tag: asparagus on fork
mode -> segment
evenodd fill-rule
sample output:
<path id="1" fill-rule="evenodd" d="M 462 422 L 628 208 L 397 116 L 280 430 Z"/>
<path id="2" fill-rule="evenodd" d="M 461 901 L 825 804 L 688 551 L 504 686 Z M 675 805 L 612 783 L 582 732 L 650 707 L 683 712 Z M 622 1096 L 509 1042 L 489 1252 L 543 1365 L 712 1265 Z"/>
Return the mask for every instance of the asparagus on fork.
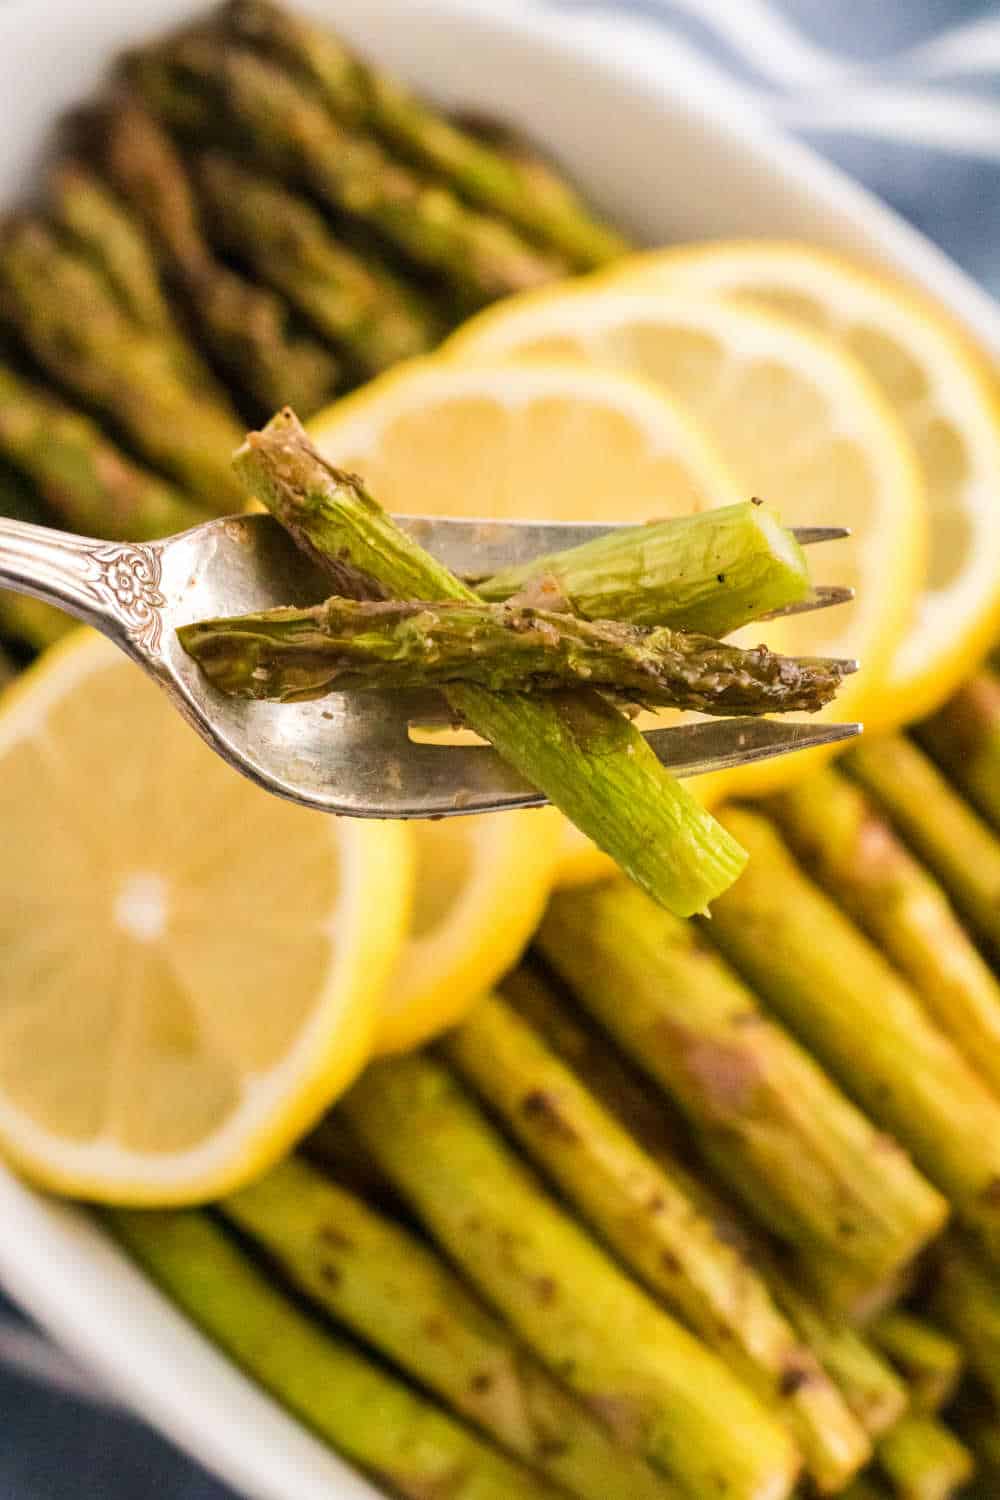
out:
<path id="1" fill-rule="evenodd" d="M 778 1013 L 878 1121 L 908 1147 L 929 1178 L 952 1200 L 958 1217 L 981 1235 L 994 1257 L 1000 1257 L 1000 1104 L 953 1044 L 933 1023 L 912 991 L 878 952 L 794 862 L 773 824 L 756 812 L 734 806 L 724 810 L 723 821 L 752 851 L 745 875 L 714 907 L 710 935 Z"/>
<path id="2" fill-rule="evenodd" d="M 669 917 L 623 880 L 554 895 L 538 935 L 541 951 L 586 1008 L 682 1108 L 703 1153 L 749 1211 L 789 1247 L 804 1276 L 834 1303 L 850 1312 L 869 1305 L 887 1281 L 893 1282 L 943 1224 L 947 1207 L 899 1148 L 882 1136 L 782 1029 L 765 1018 L 754 997 L 710 950 L 693 927 Z"/>
<path id="3" fill-rule="evenodd" d="M 304 198 L 288 190 L 278 179 L 270 177 L 219 150 L 198 153 L 192 171 L 210 233 L 223 248 L 248 264 L 259 277 L 287 297 L 321 334 L 335 342 L 361 377 L 373 375 L 403 359 L 424 353 L 437 343 L 443 329 L 437 314 L 416 289 L 407 286 L 372 254 L 361 255 L 337 240 L 321 214 Z"/>
<path id="4" fill-rule="evenodd" d="M 109 1209 L 103 1217 L 114 1235 L 162 1288 L 228 1355 L 303 1421 L 376 1481 L 413 1500 L 557 1500 L 557 1493 L 545 1480 L 492 1448 L 328 1328 L 316 1324 L 284 1297 L 206 1214 L 192 1211 L 136 1211 Z"/>
<path id="5" fill-rule="evenodd" d="M 170 474 L 220 515 L 241 508 L 245 495 L 232 473 L 230 458 L 244 433 L 229 411 L 178 378 L 170 344 L 136 327 L 114 299 L 101 276 L 87 262 L 66 250 L 47 226 L 29 218 L 9 224 L 0 241 L 0 283 L 6 310 L 31 352 L 55 382 L 74 391 L 85 403 L 99 409 L 121 429 L 150 462 Z"/>
<path id="6" fill-rule="evenodd" d="M 487 996 L 443 1042 L 447 1058 L 496 1113 L 525 1150 L 648 1289 L 704 1339 L 781 1418 L 802 1450 L 807 1469 L 822 1493 L 838 1491 L 871 1457 L 871 1443 L 814 1357 L 776 1308 L 765 1284 L 741 1254 L 724 1240 L 672 1177 L 654 1161 L 527 1024 L 499 996 Z"/>
<path id="7" fill-rule="evenodd" d="M 404 157 L 445 180 L 470 201 L 518 226 L 527 236 L 560 253 L 577 269 L 590 269 L 612 261 L 629 250 L 627 242 L 612 228 L 596 220 L 581 198 L 549 168 L 544 176 L 444 117 L 399 83 L 362 62 L 329 32 L 266 0 L 233 0 L 221 10 L 222 27 L 243 42 L 260 47 L 312 82 L 332 115 L 352 128 L 370 129 Z"/>
<path id="8" fill-rule="evenodd" d="M 279 295 L 241 277 L 214 258 L 203 234 L 193 190 L 182 160 L 154 117 L 133 98 L 122 96 L 91 112 L 84 122 L 106 172 L 146 226 L 168 273 L 185 295 L 201 333 L 217 360 L 264 411 L 271 411 L 288 401 L 311 413 L 327 403 L 338 386 L 341 372 L 332 353 L 314 340 L 299 335 L 290 327 L 289 308 Z"/>
<path id="9" fill-rule="evenodd" d="M 565 273 L 566 263 L 531 246 L 507 222 L 467 207 L 447 187 L 388 155 L 373 138 L 344 128 L 331 116 L 313 88 L 251 50 L 235 48 L 221 35 L 189 34 L 132 55 L 126 63 L 126 76 L 151 110 L 169 125 L 200 139 L 231 138 L 267 168 L 305 187 L 335 210 L 362 221 L 419 266 L 440 275 L 469 309 L 509 293 L 546 283 Z"/>
<path id="10" fill-rule="evenodd" d="M 737 875 L 743 860 L 736 842 L 716 836 L 716 822 L 661 766 L 639 731 L 593 690 L 541 700 L 513 694 L 499 695 L 465 682 L 445 689 L 449 705 L 659 900 L 684 914 L 703 909 Z M 311 557 L 352 593 L 360 573 L 378 593 L 436 601 L 475 601 L 475 595 L 400 530 L 353 477 L 336 470 L 317 453 L 290 411 L 277 416 L 262 433 L 252 433 L 234 461 L 248 492 L 259 497 Z"/>
<path id="11" fill-rule="evenodd" d="M 341 1323 L 518 1458 L 583 1500 L 668 1500 L 676 1493 L 641 1460 L 614 1443 L 604 1427 L 539 1365 L 424 1240 L 294 1157 L 220 1204 L 223 1214 L 266 1251 L 286 1278 Z"/>
<path id="12" fill-rule="evenodd" d="M 426 1055 L 414 1054 L 374 1063 L 342 1101 L 342 1109 L 380 1165 L 444 1249 L 552 1371 L 569 1384 L 626 1448 L 642 1455 L 692 1500 L 719 1493 L 731 1500 L 779 1500 L 791 1492 L 799 1467 L 794 1447 L 785 1431 L 715 1355 L 657 1306 L 546 1193 L 448 1071 Z"/>

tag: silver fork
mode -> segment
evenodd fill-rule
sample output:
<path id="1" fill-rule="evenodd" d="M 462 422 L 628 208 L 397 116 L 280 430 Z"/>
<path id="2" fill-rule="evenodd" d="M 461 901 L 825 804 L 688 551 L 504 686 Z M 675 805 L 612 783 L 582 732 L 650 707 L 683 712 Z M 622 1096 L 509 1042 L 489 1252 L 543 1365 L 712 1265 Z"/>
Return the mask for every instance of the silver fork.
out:
<path id="1" fill-rule="evenodd" d="M 330 595 L 330 582 L 294 545 L 285 531 L 268 515 L 247 515 L 208 522 L 182 534 L 149 544 L 108 543 L 0 518 L 0 585 L 51 603 L 101 631 L 166 690 L 176 708 L 226 762 L 273 793 L 329 813 L 380 818 L 437 817 L 540 805 L 546 799 L 487 746 L 416 743 L 410 727 L 442 721 L 442 700 L 438 694 L 345 693 L 302 704 L 254 703 L 225 697 L 210 685 L 176 640 L 177 627 L 197 620 L 256 611 L 282 604 L 312 605 Z M 650 730 L 646 736 L 662 763 L 680 777 L 841 741 L 860 732 L 859 724 L 808 723 L 739 718 Z M 399 517 L 397 521 L 457 574 L 483 578 L 507 566 L 582 543 L 615 527 L 606 525 Z M 847 533 L 836 527 L 797 531 L 801 543 L 838 539 Z M 804 607 L 823 607 L 850 597 L 850 590 L 824 589 Z"/>

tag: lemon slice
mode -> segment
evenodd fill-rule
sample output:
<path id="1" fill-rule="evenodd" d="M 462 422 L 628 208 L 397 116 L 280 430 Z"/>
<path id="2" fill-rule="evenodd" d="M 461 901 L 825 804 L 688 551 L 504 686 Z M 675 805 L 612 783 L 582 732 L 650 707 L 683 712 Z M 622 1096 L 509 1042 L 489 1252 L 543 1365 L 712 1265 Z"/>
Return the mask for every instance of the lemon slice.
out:
<path id="1" fill-rule="evenodd" d="M 234 773 L 186 726 L 163 694 L 99 636 L 77 631 L 5 694 L 0 709 L 0 753 L 6 857 L 0 863 L 0 936 L 4 976 L 0 1007 L 0 1151 L 29 1177 L 55 1190 L 98 1201 L 144 1204 L 194 1202 L 227 1192 L 277 1159 L 356 1075 L 369 1053 L 386 978 L 396 962 L 408 912 L 412 851 L 403 825 L 330 818 L 279 801 Z"/>
<path id="2" fill-rule="evenodd" d="M 964 330 L 944 309 L 907 285 L 869 267 L 811 246 L 751 241 L 713 244 L 635 257 L 613 281 L 634 290 L 663 289 L 743 295 L 821 331 L 852 353 L 866 368 L 898 415 L 916 450 L 924 478 L 930 517 L 929 571 L 913 623 L 895 657 L 886 690 L 884 722 L 888 725 L 923 716 L 945 700 L 994 642 L 1000 630 L 1000 552 L 995 539 L 997 477 L 1000 473 L 1000 398 L 993 373 Z"/>
<path id="3" fill-rule="evenodd" d="M 414 1047 L 459 1021 L 472 1005 L 515 964 L 537 928 L 555 877 L 565 819 L 552 808 L 410 823 L 416 858 L 414 901 L 407 938 L 386 990 L 375 1050 L 392 1053 Z"/>
<path id="4" fill-rule="evenodd" d="M 926 511 L 919 468 L 898 417 L 861 365 L 830 342 L 778 314 L 718 297 L 633 291 L 599 278 L 517 298 L 476 318 L 448 342 L 444 352 L 461 363 L 515 356 L 578 358 L 608 368 L 632 370 L 660 383 L 694 412 L 746 494 L 759 494 L 775 507 L 786 525 L 837 524 L 851 527 L 852 538 L 809 555 L 815 581 L 854 586 L 858 597 L 848 605 L 747 628 L 742 637 L 796 653 L 859 657 L 863 669 L 848 680 L 823 717 L 880 720 L 890 666 L 911 618 L 925 571 Z M 813 753 L 771 761 L 712 778 L 717 794 L 767 790 L 805 773 L 816 760 Z"/>
<path id="5" fill-rule="evenodd" d="M 387 508 L 400 512 L 560 520 L 647 520 L 733 502 L 745 497 L 693 418 L 659 388 L 634 376 L 568 361 L 479 363 L 469 368 L 431 358 L 411 362 L 374 381 L 309 421 L 311 437 L 332 461 L 361 473 L 372 491 Z M 614 870 L 613 862 L 565 820 L 559 879 L 589 880 Z M 434 1017 L 446 995 L 446 985 L 433 983 L 424 997 L 398 1003 L 399 1014 Z M 540 824 L 530 817 L 522 824 L 530 838 L 536 838 Z M 387 1021 L 386 1045 L 400 1045 Z M 539 851 L 524 850 L 525 870 Z"/>

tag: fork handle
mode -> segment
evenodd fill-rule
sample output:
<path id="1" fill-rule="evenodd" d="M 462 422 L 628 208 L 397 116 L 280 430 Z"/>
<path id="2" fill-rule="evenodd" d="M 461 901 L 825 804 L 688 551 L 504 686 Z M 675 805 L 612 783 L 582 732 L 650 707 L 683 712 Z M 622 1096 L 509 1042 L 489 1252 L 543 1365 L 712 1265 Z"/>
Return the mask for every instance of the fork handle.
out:
<path id="1" fill-rule="evenodd" d="M 158 546 L 132 543 L 112 543 L 0 517 L 0 586 L 37 598 L 100 630 L 131 655 L 144 658 L 158 655 L 161 633 L 161 609 L 165 601 L 160 589 L 161 575 L 160 552 Z"/>

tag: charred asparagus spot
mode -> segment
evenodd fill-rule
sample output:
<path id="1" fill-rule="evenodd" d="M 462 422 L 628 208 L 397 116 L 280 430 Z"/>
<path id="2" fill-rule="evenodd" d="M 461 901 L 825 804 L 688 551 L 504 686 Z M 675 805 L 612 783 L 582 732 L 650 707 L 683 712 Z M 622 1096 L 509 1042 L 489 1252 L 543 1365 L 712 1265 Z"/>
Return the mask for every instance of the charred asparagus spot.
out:
<path id="1" fill-rule="evenodd" d="M 377 1482 L 414 1500 L 430 1494 L 443 1500 L 557 1500 L 557 1493 L 544 1479 L 495 1450 L 329 1328 L 317 1325 L 285 1297 L 205 1213 L 190 1211 L 134 1211 L 112 1209 L 103 1216 L 112 1233 L 173 1300 L 252 1378 Z"/>
<path id="2" fill-rule="evenodd" d="M 592 689 L 544 698 L 517 694 L 496 694 L 473 683 L 455 683 L 444 689 L 450 707 L 591 837 L 657 899 L 683 915 L 706 908 L 717 892 L 729 885 L 742 866 L 741 852 L 729 837 L 718 838 L 716 821 L 665 771 L 637 729 Z M 400 530 L 354 478 L 328 464 L 310 442 L 291 412 L 276 417 L 262 433 L 252 434 L 234 461 L 249 494 L 259 498 L 314 560 L 338 582 L 366 577 L 376 594 L 477 604 L 476 595 Z"/>
<path id="3" fill-rule="evenodd" d="M 408 357 L 425 352 L 438 342 L 445 329 L 428 303 L 370 253 L 362 256 L 335 238 L 323 217 L 306 199 L 288 190 L 280 181 L 249 167 L 222 151 L 208 151 L 195 158 L 194 176 L 209 228 L 216 242 L 251 268 L 265 282 L 283 294 L 321 334 L 332 340 L 360 376 L 368 377 Z"/>
<path id="4" fill-rule="evenodd" d="M 308 189 L 330 207 L 372 227 L 391 246 L 422 267 L 441 276 L 470 307 L 553 280 L 566 272 L 566 262 L 531 245 L 505 221 L 466 206 L 447 185 L 389 156 L 373 138 L 344 128 L 329 112 L 312 86 L 249 49 L 234 48 L 226 38 L 204 34 L 186 36 L 133 56 L 126 65 L 128 79 L 147 104 L 163 121 L 204 141 L 227 137 L 271 171 Z"/>
<path id="5" fill-rule="evenodd" d="M 231 35 L 272 55 L 311 83 L 332 116 L 351 127 L 371 130 L 393 151 L 446 182 L 464 198 L 518 227 L 526 236 L 564 256 L 575 269 L 591 269 L 617 259 L 631 247 L 612 227 L 598 221 L 578 194 L 549 161 L 545 163 L 507 135 L 502 144 L 445 117 L 400 84 L 356 57 L 334 34 L 267 0 L 233 0 L 222 8 L 221 24 Z"/>
<path id="6" fill-rule="evenodd" d="M 177 632 L 183 646 L 219 690 L 241 698 L 302 701 L 334 691 L 435 687 L 466 681 L 497 692 L 553 692 L 576 686 L 606 687 L 648 705 L 662 705 L 714 714 L 753 714 L 815 711 L 831 700 L 851 663 L 779 656 L 762 647 L 747 651 L 701 636 L 660 627 L 643 628 L 609 621 L 585 621 L 569 615 L 512 604 L 363 601 L 334 597 L 315 607 L 275 609 L 254 615 L 189 624 Z"/>
<path id="7" fill-rule="evenodd" d="M 0 285 L 5 309 L 31 353 L 53 381 L 111 420 L 150 463 L 164 470 L 218 514 L 229 514 L 244 504 L 243 490 L 233 476 L 229 457 L 244 433 L 230 411 L 179 377 L 172 343 L 137 327 L 120 305 L 100 273 L 85 260 L 68 251 L 44 223 L 24 218 L 8 225 L 0 241 Z"/>
<path id="8" fill-rule="evenodd" d="M 310 412 L 318 409 L 334 395 L 341 378 L 333 353 L 292 329 L 289 308 L 278 294 L 247 280 L 216 260 L 205 238 L 193 189 L 182 159 L 154 117 L 135 98 L 123 95 L 89 114 L 86 126 L 106 172 L 144 225 L 171 280 L 179 288 L 211 353 L 262 410 L 270 412 L 287 400 Z"/>
<path id="9" fill-rule="evenodd" d="M 582 1500 L 670 1500 L 674 1493 L 646 1464 L 614 1443 L 600 1423 L 537 1363 L 426 1241 L 293 1157 L 248 1188 L 222 1201 L 222 1212 L 271 1256 L 289 1282 L 454 1410 L 516 1456 Z"/>

